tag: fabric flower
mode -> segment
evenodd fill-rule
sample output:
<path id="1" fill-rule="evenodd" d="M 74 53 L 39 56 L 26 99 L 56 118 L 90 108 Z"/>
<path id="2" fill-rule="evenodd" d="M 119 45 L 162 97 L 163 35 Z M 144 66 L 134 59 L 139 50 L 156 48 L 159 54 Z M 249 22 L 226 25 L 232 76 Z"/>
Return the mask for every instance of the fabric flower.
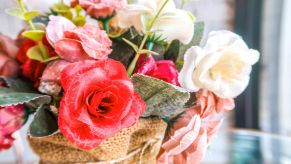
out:
<path id="1" fill-rule="evenodd" d="M 43 73 L 42 78 L 41 76 L 41 81 L 51 82 L 55 82 L 59 84 L 61 84 L 61 74 L 62 70 L 66 68 L 70 63 L 64 60 L 57 60 L 49 63 Z"/>
<path id="2" fill-rule="evenodd" d="M 234 109 L 235 105 L 234 100 L 231 98 L 225 99 L 217 97 L 216 95 L 206 90 L 200 90 L 196 93 L 197 101 L 196 99 L 197 106 L 199 106 L 200 107 L 196 109 L 197 114 L 199 114 L 201 118 L 205 118 L 209 116 L 213 116 L 217 114 L 221 113 Z"/>
<path id="3" fill-rule="evenodd" d="M 151 28 L 151 32 L 154 32 L 157 36 L 161 36 L 161 38 L 165 38 L 168 42 L 170 42 L 176 39 L 181 41 L 182 43 L 187 44 L 190 42 L 193 37 L 194 33 L 194 25 L 192 19 L 186 11 L 179 9 L 177 9 L 175 5 L 173 0 L 170 0 L 162 11 L 160 15 L 155 23 Z M 151 23 L 154 18 L 157 14 L 159 10 L 162 6 L 166 0 L 138 0 L 137 4 L 130 4 L 126 5 L 119 10 L 118 9 L 117 15 L 120 28 L 128 28 L 134 26 L 136 30 L 140 32 L 140 33 L 144 33 L 148 30 Z"/>
<path id="4" fill-rule="evenodd" d="M 136 66 L 135 73 L 143 74 L 146 75 L 157 78 L 169 83 L 179 86 L 178 77 L 178 72 L 174 63 L 170 60 L 165 60 L 155 61 L 155 59 L 150 54 L 147 58 L 146 55 L 142 55 L 139 59 Z"/>
<path id="5" fill-rule="evenodd" d="M 134 86 L 128 76 L 125 67 L 119 62 L 111 59 L 97 61 L 93 60 L 87 60 L 71 64 L 62 71 L 61 83 L 64 90 L 64 95 L 61 101 L 58 120 L 59 127 L 61 131 L 67 139 L 81 148 L 86 149 L 90 149 L 96 147 L 104 140 L 112 136 L 124 128 L 128 128 L 137 122 L 140 116 L 145 110 L 146 106 L 145 103 L 134 90 Z"/>
<path id="6" fill-rule="evenodd" d="M 25 110 L 23 105 L 18 105 L 14 106 L 10 106 L 2 108 L 0 108 L 0 151 L 4 149 L 6 149 L 10 148 L 14 140 L 14 139 L 12 136 L 13 133 L 22 127 L 24 120 L 23 118 L 25 114 Z"/>
<path id="7" fill-rule="evenodd" d="M 35 41 L 29 39 L 19 38 L 21 46 L 17 54 L 17 58 L 18 60 L 21 64 L 21 72 L 23 76 L 34 82 L 34 87 L 38 88 L 40 81 L 40 77 L 41 77 L 43 72 L 46 67 L 46 64 L 38 61 L 37 60 L 33 60 L 27 57 L 27 52 L 29 49 L 37 44 Z M 55 53 L 53 48 L 51 47 L 46 38 L 47 37 L 43 37 L 42 42 L 48 51 L 49 57 L 53 57 L 56 56 L 56 53 Z"/>
<path id="8" fill-rule="evenodd" d="M 55 50 L 58 55 L 65 60 L 71 62 L 76 62 L 81 60 L 92 59 L 106 59 L 109 54 L 113 51 L 110 48 L 112 44 L 111 40 L 108 37 L 105 31 L 101 30 L 95 25 L 91 24 L 87 24 L 83 27 L 77 27 L 71 22 L 67 19 L 63 17 L 57 16 L 50 16 L 50 20 L 46 29 L 46 34 L 49 41 L 54 48 L 55 46 Z"/>
<path id="9" fill-rule="evenodd" d="M 87 14 L 93 17 L 98 18 L 105 18 L 110 16 L 118 9 L 127 4 L 127 1 L 125 0 L 74 0 L 71 2 L 71 6 L 73 6 L 73 7 L 78 4 L 84 9 L 86 10 Z"/>
<path id="10" fill-rule="evenodd" d="M 203 158 L 206 152 L 208 146 L 213 136 L 222 123 L 222 120 L 214 121 L 210 121 L 204 122 L 198 114 L 195 114 L 194 110 L 189 110 L 186 114 L 181 117 L 174 125 L 173 129 L 171 131 L 171 138 L 165 142 L 162 146 L 162 153 L 157 160 L 157 164 L 166 164 L 170 163 L 177 164 L 199 164 Z"/>
<path id="11" fill-rule="evenodd" d="M 64 60 L 57 60 L 49 63 L 46 67 L 41 77 L 40 85 L 38 88 L 38 90 L 42 93 L 48 94 L 51 95 L 59 95 L 59 92 L 60 94 L 62 88 L 61 85 L 61 74 L 62 70 L 66 68 L 70 63 Z"/>
<path id="12" fill-rule="evenodd" d="M 227 31 L 216 31 L 210 33 L 206 45 L 202 48 L 195 46 L 189 49 L 186 53 L 184 57 L 184 65 L 179 75 L 179 82 L 183 87 L 192 91 L 196 91 L 200 89 L 205 89 L 215 93 L 218 96 L 222 98 L 233 98 L 237 96 L 243 92 L 247 86 L 249 82 L 250 77 L 250 73 L 253 65 L 259 60 L 259 52 L 255 50 L 249 49 L 246 44 L 241 37 L 231 32 Z"/>
<path id="13" fill-rule="evenodd" d="M 0 33 L 0 75 L 3 76 L 9 76 L 7 77 L 13 76 L 17 76 L 18 74 L 19 69 L 19 65 L 16 61 L 15 59 L 17 54 L 18 48 L 16 42 L 8 37 Z"/>

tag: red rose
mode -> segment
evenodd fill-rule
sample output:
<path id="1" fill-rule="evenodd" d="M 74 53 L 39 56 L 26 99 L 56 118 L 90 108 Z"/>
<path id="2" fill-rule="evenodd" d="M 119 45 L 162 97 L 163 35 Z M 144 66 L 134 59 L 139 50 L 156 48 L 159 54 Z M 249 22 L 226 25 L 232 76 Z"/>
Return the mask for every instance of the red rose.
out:
<path id="1" fill-rule="evenodd" d="M 135 73 L 137 73 L 147 75 L 155 78 L 160 79 L 166 82 L 173 84 L 177 86 L 181 86 L 180 85 L 178 81 L 178 72 L 175 65 L 172 60 L 167 60 L 155 61 L 151 54 L 147 58 L 146 55 L 144 55 L 139 58 L 139 59 L 136 66 Z"/>
<path id="2" fill-rule="evenodd" d="M 129 127 L 136 123 L 140 116 L 144 111 L 146 107 L 144 102 L 134 90 L 134 87 L 130 79 L 128 78 L 126 70 L 120 62 L 111 59 L 101 60 L 102 61 L 89 60 L 73 63 L 66 67 L 62 72 L 61 82 L 64 90 L 64 95 L 61 101 L 59 112 L 58 122 L 60 130 L 69 141 L 84 149 L 90 149 L 96 147 L 104 140 L 112 136 L 121 130 L 121 129 Z"/>
<path id="3" fill-rule="evenodd" d="M 18 60 L 21 64 L 21 72 L 23 76 L 29 79 L 34 82 L 34 86 L 37 87 L 39 86 L 40 78 L 46 66 L 46 64 L 35 60 L 33 60 L 27 57 L 27 52 L 29 49 L 37 44 L 35 41 L 28 39 L 23 39 L 25 40 L 20 39 L 21 41 L 21 47 L 18 52 L 17 57 Z M 46 38 L 45 36 L 42 41 L 42 42 L 47 49 L 50 57 L 56 56 L 56 53 L 55 53 L 53 48 L 51 47 Z"/>
<path id="4" fill-rule="evenodd" d="M 25 109 L 23 105 L 15 105 L 17 106 L 0 107 L 0 151 L 4 149 L 6 149 L 10 148 L 14 140 L 14 139 L 12 136 L 12 134 L 16 131 L 21 128 L 24 122 Z"/>

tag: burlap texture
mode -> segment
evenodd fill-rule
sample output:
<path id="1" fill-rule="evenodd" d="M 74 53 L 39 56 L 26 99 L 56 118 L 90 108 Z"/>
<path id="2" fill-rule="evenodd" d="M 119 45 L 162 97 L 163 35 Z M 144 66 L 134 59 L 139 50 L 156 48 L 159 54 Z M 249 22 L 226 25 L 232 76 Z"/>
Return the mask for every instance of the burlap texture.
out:
<path id="1" fill-rule="evenodd" d="M 32 149 L 40 157 L 41 163 L 107 163 L 130 164 L 150 164 L 155 163 L 157 154 L 158 154 L 164 135 L 167 125 L 165 122 L 160 119 L 156 118 L 150 118 L 146 119 L 141 119 L 133 126 L 129 128 L 123 130 L 114 136 L 108 139 L 101 143 L 98 147 L 91 150 L 83 150 L 73 145 L 60 133 L 55 134 L 49 137 L 35 138 L 28 136 L 28 140 Z"/>

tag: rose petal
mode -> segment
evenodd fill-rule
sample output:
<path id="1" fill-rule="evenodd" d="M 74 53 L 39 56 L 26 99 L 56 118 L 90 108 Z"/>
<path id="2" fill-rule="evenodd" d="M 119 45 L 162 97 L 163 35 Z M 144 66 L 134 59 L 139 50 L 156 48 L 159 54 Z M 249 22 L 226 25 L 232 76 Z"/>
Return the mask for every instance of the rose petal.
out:
<path id="1" fill-rule="evenodd" d="M 168 142 L 166 142 L 161 146 L 165 149 L 168 150 L 168 154 L 171 155 L 176 155 L 182 152 L 190 146 L 195 140 L 199 132 L 201 125 L 201 120 L 199 116 L 200 115 L 195 115 L 190 122 L 186 128 L 182 128 L 176 131 L 175 133 Z"/>
<path id="2" fill-rule="evenodd" d="M 75 62 L 85 60 L 90 58 L 84 51 L 80 43 L 80 42 L 77 41 L 72 39 L 60 39 L 62 40 L 58 40 L 55 44 L 55 50 L 58 55 L 63 59 L 70 62 Z"/>
<path id="3" fill-rule="evenodd" d="M 65 18 L 61 16 L 55 16 L 51 15 L 49 18 L 50 20 L 46 28 L 46 35 L 50 44 L 54 47 L 55 43 L 61 39 L 63 39 L 64 31 L 66 31 L 74 29 L 76 27 L 72 22 Z"/>

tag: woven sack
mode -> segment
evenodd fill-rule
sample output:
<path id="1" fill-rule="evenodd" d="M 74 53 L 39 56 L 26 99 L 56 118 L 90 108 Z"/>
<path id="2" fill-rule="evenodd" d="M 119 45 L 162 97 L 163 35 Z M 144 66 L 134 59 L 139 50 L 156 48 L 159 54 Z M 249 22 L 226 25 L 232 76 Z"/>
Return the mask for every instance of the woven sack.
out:
<path id="1" fill-rule="evenodd" d="M 96 148 L 89 150 L 83 150 L 77 147 L 72 144 L 60 133 L 55 134 L 47 137 L 35 138 L 28 135 L 28 140 L 32 149 L 40 158 L 40 163 L 80 163 L 113 164 L 151 164 L 155 163 L 157 155 L 158 155 L 167 125 L 165 122 L 160 119 L 156 118 L 149 118 L 145 119 L 141 119 L 133 126 L 129 128 L 124 129 L 118 133 L 114 136 L 104 141 Z"/>

